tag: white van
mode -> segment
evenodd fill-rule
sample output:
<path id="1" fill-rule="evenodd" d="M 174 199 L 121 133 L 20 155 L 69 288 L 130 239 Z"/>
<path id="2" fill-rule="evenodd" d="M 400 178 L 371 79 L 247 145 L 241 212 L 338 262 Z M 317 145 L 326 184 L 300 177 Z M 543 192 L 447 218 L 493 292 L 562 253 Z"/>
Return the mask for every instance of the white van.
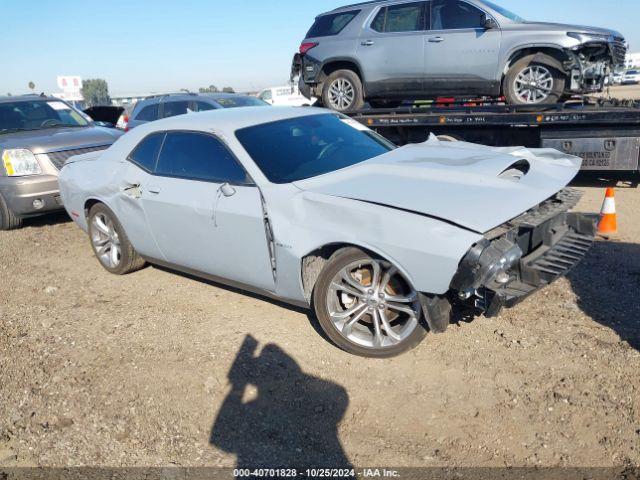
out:
<path id="1" fill-rule="evenodd" d="M 309 106 L 315 103 L 315 99 L 310 100 L 300 94 L 297 86 L 281 86 L 279 87 L 273 87 L 262 90 L 258 95 L 258 98 L 272 105 L 281 106 Z"/>

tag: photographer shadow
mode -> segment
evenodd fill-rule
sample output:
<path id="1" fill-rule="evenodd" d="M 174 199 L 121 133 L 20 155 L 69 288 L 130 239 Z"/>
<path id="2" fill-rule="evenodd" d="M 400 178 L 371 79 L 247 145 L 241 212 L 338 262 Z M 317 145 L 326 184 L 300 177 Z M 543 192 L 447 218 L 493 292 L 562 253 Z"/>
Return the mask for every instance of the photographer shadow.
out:
<path id="1" fill-rule="evenodd" d="M 249 334 L 245 339 L 228 374 L 231 388 L 222 405 L 211 429 L 209 444 L 222 450 L 237 455 L 237 468 L 352 468 L 338 437 L 338 426 L 347 408 L 349 400 L 346 390 L 338 384 L 305 374 L 295 360 L 274 344 L 265 345 L 259 355 L 255 356 L 258 344 Z"/>

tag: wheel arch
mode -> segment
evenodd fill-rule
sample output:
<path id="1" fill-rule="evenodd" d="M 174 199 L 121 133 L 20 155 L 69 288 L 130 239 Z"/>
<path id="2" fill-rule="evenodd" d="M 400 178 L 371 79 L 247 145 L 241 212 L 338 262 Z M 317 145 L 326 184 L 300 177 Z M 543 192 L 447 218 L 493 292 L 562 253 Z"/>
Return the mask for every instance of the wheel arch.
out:
<path id="1" fill-rule="evenodd" d="M 531 45 L 521 46 L 513 50 L 508 54 L 507 59 L 502 69 L 502 80 L 503 80 L 511 66 L 518 61 L 526 56 L 540 54 L 545 55 L 553 60 L 553 67 L 563 73 L 568 74 L 562 62 L 569 60 L 569 57 L 566 52 L 565 49 L 559 46 L 545 44 L 535 45 Z"/>
<path id="2" fill-rule="evenodd" d="M 369 245 L 352 242 L 343 242 L 337 241 L 324 244 L 315 248 L 301 257 L 299 267 L 300 280 L 305 298 L 306 300 L 310 302 L 315 285 L 326 264 L 335 253 L 341 250 L 349 248 L 355 248 L 375 257 L 381 258 L 393 264 L 410 283 L 414 283 L 412 277 L 409 273 L 399 262 L 389 255 L 379 249 Z"/>
<path id="3" fill-rule="evenodd" d="M 346 57 L 337 57 L 325 61 L 322 65 L 320 71 L 320 76 L 318 80 L 318 84 L 322 84 L 328 77 L 332 73 L 338 70 L 345 69 L 353 71 L 359 78 L 362 84 L 363 89 L 363 93 L 366 97 L 366 84 L 362 69 L 358 61 L 354 59 Z"/>

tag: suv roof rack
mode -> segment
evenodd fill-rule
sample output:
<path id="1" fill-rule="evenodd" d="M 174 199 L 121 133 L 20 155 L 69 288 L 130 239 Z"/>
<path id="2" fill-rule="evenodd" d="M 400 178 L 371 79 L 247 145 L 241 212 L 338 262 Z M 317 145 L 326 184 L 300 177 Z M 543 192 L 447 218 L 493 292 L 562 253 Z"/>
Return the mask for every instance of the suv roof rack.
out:
<path id="1" fill-rule="evenodd" d="M 143 99 L 149 99 L 166 97 L 175 96 L 198 96 L 198 93 L 192 92 L 173 92 L 175 93 L 156 94 L 147 96 Z"/>
<path id="2" fill-rule="evenodd" d="M 367 5 L 374 4 L 383 3 L 391 0 L 368 0 L 370 1 L 366 1 L 347 5 L 335 8 L 336 9 L 331 10 L 331 12 L 353 8 L 358 7 L 362 7 Z"/>

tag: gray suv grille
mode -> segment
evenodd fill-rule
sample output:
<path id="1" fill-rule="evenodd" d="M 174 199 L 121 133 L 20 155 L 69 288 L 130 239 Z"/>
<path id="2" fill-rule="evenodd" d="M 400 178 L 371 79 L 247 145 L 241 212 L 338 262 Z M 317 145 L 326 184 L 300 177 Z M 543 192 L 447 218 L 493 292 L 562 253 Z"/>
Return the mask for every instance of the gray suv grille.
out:
<path id="1" fill-rule="evenodd" d="M 55 167 L 59 170 L 63 167 L 67 159 L 75 155 L 79 155 L 92 152 L 99 151 L 107 149 L 111 145 L 103 145 L 101 146 L 88 147 L 82 148 L 65 150 L 53 152 L 49 152 L 46 154 Z"/>
<path id="2" fill-rule="evenodd" d="M 619 37 L 615 37 L 613 42 L 611 44 L 612 51 L 614 56 L 614 61 L 617 66 L 624 65 L 626 60 L 627 48 L 626 43 L 624 38 Z"/>

